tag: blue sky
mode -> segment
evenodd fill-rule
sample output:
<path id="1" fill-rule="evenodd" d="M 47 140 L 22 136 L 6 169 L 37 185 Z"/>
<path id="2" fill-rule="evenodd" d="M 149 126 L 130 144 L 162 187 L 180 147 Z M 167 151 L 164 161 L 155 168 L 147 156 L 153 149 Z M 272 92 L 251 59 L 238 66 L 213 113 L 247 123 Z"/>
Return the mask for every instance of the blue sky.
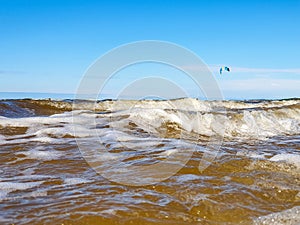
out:
<path id="1" fill-rule="evenodd" d="M 213 71 L 225 98 L 277 98 L 300 97 L 300 1 L 252 1 L 206 1 L 202 0 L 188 1 L 155 1 L 129 1 L 53 0 L 0 0 L 0 92 L 31 92 L 74 93 L 85 71 L 93 61 L 113 48 L 131 42 L 143 40 L 159 40 L 172 42 L 187 48 L 196 53 Z M 232 68 L 232 72 L 221 76 L 217 74 L 220 65 L 226 65 Z"/>

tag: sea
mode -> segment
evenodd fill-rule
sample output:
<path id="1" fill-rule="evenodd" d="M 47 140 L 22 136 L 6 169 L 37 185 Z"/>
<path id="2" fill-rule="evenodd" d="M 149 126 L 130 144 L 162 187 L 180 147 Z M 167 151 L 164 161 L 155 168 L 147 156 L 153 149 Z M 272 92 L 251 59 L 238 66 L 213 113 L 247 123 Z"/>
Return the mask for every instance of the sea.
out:
<path id="1" fill-rule="evenodd" d="M 300 99 L 254 100 L 234 100 L 212 101 L 189 98 L 166 100 L 119 100 L 107 99 L 95 101 L 85 100 L 75 100 L 70 96 L 25 96 L 20 94 L 10 97 L 2 93 L 0 103 L 0 224 L 89 224 L 118 225 L 137 224 L 141 225 L 176 224 L 222 225 L 241 224 L 300 225 Z"/>

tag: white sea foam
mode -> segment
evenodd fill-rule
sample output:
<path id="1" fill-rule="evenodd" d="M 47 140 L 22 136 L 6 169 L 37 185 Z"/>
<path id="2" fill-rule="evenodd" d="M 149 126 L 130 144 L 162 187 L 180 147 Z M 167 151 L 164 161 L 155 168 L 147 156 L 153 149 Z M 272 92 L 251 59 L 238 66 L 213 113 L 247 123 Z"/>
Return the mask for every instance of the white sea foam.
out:
<path id="1" fill-rule="evenodd" d="M 8 182 L 12 181 L 12 182 L 16 180 L 24 182 L 27 181 L 37 180 L 41 181 L 45 181 L 46 179 L 50 179 L 55 177 L 47 175 L 43 175 L 31 174 L 27 175 L 27 171 L 25 169 L 25 174 L 23 170 L 22 172 L 26 175 L 21 175 L 8 178 L 0 178 L 0 182 L 3 181 L 10 181 Z"/>
<path id="2" fill-rule="evenodd" d="M 300 155 L 296 154 L 280 154 L 276 155 L 271 158 L 270 157 L 270 161 L 280 162 L 284 162 L 295 165 L 299 170 L 300 168 Z"/>
<path id="3" fill-rule="evenodd" d="M 183 131 L 190 132 L 205 136 L 219 135 L 228 138 L 232 137 L 262 139 L 278 135 L 296 135 L 300 134 L 300 109 L 297 105 L 299 101 L 268 102 L 264 102 L 252 104 L 241 102 L 207 102 L 194 99 L 181 99 L 170 101 L 136 101 L 102 102 L 95 106 L 102 110 L 107 110 L 103 114 L 85 110 L 78 110 L 56 114 L 46 117 L 7 118 L 2 116 L 0 118 L 0 127 L 7 129 L 15 127 L 24 127 L 28 128 L 25 134 L 8 135 L 2 134 L 0 137 L 0 144 L 9 144 L 24 143 L 29 141 L 33 141 L 49 143 L 60 143 L 68 140 L 63 139 L 75 138 L 100 137 L 104 140 L 119 141 L 124 142 L 137 137 L 128 134 L 129 124 L 133 124 L 146 133 L 157 136 L 165 136 L 168 129 L 172 129 L 180 133 Z M 225 110 L 229 110 L 227 114 Z"/>
<path id="4" fill-rule="evenodd" d="M 93 182 L 90 180 L 89 180 L 81 178 L 65 178 L 64 181 L 65 184 L 68 185 L 72 185 L 81 184 Z"/>
<path id="5" fill-rule="evenodd" d="M 193 174 L 184 174 L 186 175 L 182 175 L 177 178 L 177 181 L 180 182 L 189 182 L 195 180 L 201 180 L 201 177 Z"/>
<path id="6" fill-rule="evenodd" d="M 19 190 L 26 190 L 31 188 L 36 187 L 43 183 L 44 182 L 39 181 L 37 182 L 26 182 L 22 183 L 16 182 L 0 182 L 0 200 L 4 198 L 11 192 Z"/>
<path id="7" fill-rule="evenodd" d="M 59 151 L 53 150 L 46 150 L 36 149 L 32 149 L 28 151 L 22 151 L 17 153 L 23 155 L 24 155 L 29 159 L 34 159 L 46 161 L 58 159 L 63 155 L 63 153 Z"/>
<path id="8" fill-rule="evenodd" d="M 300 223 L 300 206 L 296 206 L 292 208 L 281 212 L 273 213 L 270 214 L 265 216 L 258 217 L 258 218 L 254 220 L 254 224 L 257 225 L 299 225 Z"/>
<path id="9" fill-rule="evenodd" d="M 266 159 L 266 154 L 264 153 L 265 154 L 260 154 L 254 151 L 250 151 L 240 150 L 235 154 L 238 156 L 243 156 L 256 159 Z"/>

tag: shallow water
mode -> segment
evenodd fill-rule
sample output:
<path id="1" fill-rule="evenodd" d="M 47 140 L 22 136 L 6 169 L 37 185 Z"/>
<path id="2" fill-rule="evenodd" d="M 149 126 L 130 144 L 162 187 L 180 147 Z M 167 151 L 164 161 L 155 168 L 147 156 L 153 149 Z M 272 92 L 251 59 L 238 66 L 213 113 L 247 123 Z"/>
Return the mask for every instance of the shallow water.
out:
<path id="1" fill-rule="evenodd" d="M 73 107 L 72 101 L 2 100 L 0 104 L 0 217 L 1 224 L 202 224 L 300 224 L 300 100 L 243 102 L 239 101 L 210 102 L 191 99 L 180 99 L 169 101 L 103 101 L 95 104 L 83 100 Z M 148 185 L 138 185 L 144 178 L 130 169 L 132 165 L 143 167 L 163 162 L 176 154 L 183 158 L 188 157 L 188 162 L 178 161 L 174 162 L 181 168 L 178 172 L 164 180 L 154 183 L 157 177 L 162 177 L 165 171 L 163 166 L 154 172 L 158 174 L 149 173 Z M 209 166 L 199 172 L 199 164 Z M 211 148 L 222 140 L 220 148 Z M 95 165 L 93 159 L 99 163 L 93 168 L 89 165 Z M 89 153 L 81 148 L 90 147 Z M 206 157 L 213 152 L 213 158 Z"/>

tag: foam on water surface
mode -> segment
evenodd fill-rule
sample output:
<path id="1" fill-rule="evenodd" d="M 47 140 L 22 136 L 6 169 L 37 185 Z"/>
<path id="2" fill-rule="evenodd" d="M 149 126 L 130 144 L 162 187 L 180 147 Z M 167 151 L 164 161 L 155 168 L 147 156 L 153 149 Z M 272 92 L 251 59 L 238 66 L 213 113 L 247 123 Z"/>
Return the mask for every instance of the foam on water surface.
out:
<path id="1" fill-rule="evenodd" d="M 28 151 L 24 151 L 18 152 L 18 155 L 25 155 L 27 159 L 32 159 L 48 161 L 49 160 L 54 160 L 59 158 L 64 155 L 63 154 L 63 153 L 58 151 L 52 150 L 42 150 L 39 148 L 35 148 L 37 149 L 32 149 Z"/>
<path id="2" fill-rule="evenodd" d="M 282 211 L 282 212 L 273 213 L 265 216 L 262 216 L 254 220 L 254 224 L 257 225 L 299 225 L 300 223 L 300 206 L 297 206 L 290 209 Z"/>
<path id="3" fill-rule="evenodd" d="M 284 153 L 286 154 L 280 154 L 276 155 L 271 158 L 270 157 L 270 161 L 279 162 L 285 162 L 291 164 L 292 164 L 298 168 L 300 171 L 300 155 L 298 154 L 290 154 Z"/>
<path id="4" fill-rule="evenodd" d="M 26 182 L 22 183 L 18 182 L 6 182 L 2 181 L 1 183 L 0 181 L 0 200 L 5 198 L 9 193 L 16 191 L 21 191 L 33 188 L 34 187 L 36 187 L 42 184 L 44 182 L 38 181 L 40 182 Z"/>
<path id="5" fill-rule="evenodd" d="M 64 180 L 64 184 L 68 185 L 72 185 L 83 184 L 92 182 L 93 181 L 81 178 L 65 178 Z"/>
<path id="6" fill-rule="evenodd" d="M 208 102 L 191 99 L 180 99 L 169 102 L 165 101 L 122 101 L 118 104 L 101 102 L 98 106 L 104 111 L 106 106 L 111 111 L 105 114 L 101 114 L 86 110 L 79 110 L 52 115 L 47 117 L 42 116 L 19 118 L 14 118 L 0 117 L 0 128 L 7 129 L 27 128 L 26 134 L 2 135 L 0 129 L 0 144 L 13 143 L 17 143 L 19 138 L 21 144 L 24 142 L 23 138 L 34 141 L 51 143 L 56 141 L 55 139 L 78 137 L 77 138 L 101 135 L 102 136 L 108 136 L 111 131 L 119 132 L 118 137 L 122 139 L 126 136 L 124 132 L 125 129 L 139 129 L 148 134 L 158 136 L 163 136 L 168 135 L 167 131 L 171 130 L 176 137 L 180 136 L 182 132 L 190 132 L 204 136 L 220 135 L 226 138 L 243 138 L 262 139 L 279 135 L 294 135 L 300 133 L 300 108 L 297 101 L 277 103 L 261 103 L 257 105 L 253 105 L 248 103 L 228 102 Z M 226 113 L 226 108 L 230 108 L 230 112 Z M 104 131 L 103 127 L 111 128 L 105 130 Z M 232 110 L 236 110 L 233 115 Z M 241 103 L 243 107 L 239 107 Z"/>

